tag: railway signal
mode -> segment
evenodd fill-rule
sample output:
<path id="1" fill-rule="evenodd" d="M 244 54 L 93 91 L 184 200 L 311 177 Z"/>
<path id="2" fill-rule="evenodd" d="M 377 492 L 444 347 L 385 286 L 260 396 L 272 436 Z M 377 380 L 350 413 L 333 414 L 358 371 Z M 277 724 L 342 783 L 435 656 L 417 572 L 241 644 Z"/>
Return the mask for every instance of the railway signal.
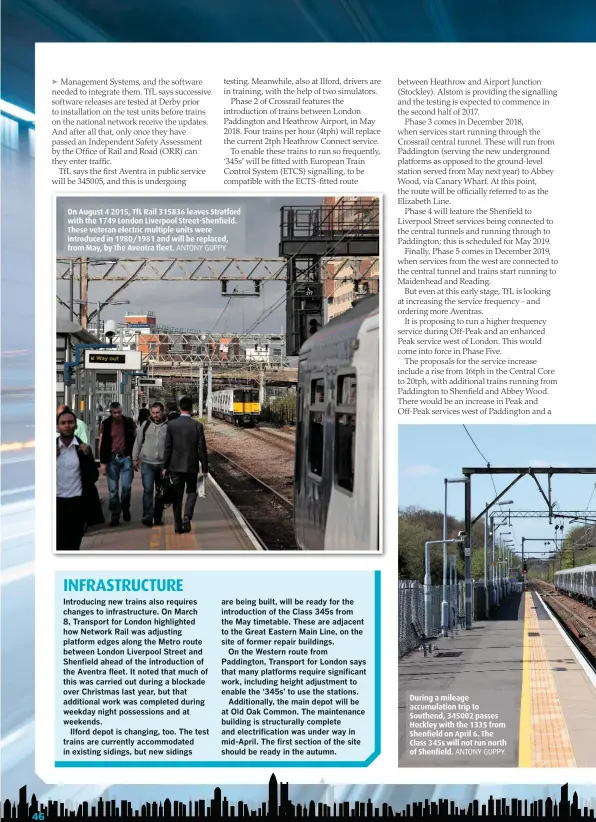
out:
<path id="1" fill-rule="evenodd" d="M 307 331 L 307 337 L 313 336 L 320 328 L 322 324 L 320 316 L 313 316 L 308 318 Z"/>

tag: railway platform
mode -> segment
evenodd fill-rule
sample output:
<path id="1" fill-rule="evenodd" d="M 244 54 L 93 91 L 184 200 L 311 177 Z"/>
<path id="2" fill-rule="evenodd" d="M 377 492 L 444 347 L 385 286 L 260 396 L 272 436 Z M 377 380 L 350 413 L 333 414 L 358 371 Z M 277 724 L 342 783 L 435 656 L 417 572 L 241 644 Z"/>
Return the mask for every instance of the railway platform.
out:
<path id="1" fill-rule="evenodd" d="M 101 475 L 97 485 L 106 519 L 105 524 L 89 529 L 83 538 L 80 551 L 181 551 L 185 552 L 220 551 L 262 551 L 262 547 L 242 517 L 210 475 L 208 479 L 205 498 L 197 499 L 190 533 L 175 534 L 171 505 L 165 509 L 162 525 L 149 528 L 142 524 L 142 486 L 139 474 L 135 474 L 132 490 L 131 511 L 131 523 L 120 521 L 119 527 L 111 527 L 109 523 L 107 479 Z"/>
<path id="2" fill-rule="evenodd" d="M 399 660 L 399 763 L 400 767 L 517 768 L 596 768 L 596 673 L 562 628 L 537 591 L 525 589 L 511 594 L 493 614 L 491 621 L 474 623 L 471 629 L 437 640 L 426 657 L 421 651 L 414 651 Z"/>

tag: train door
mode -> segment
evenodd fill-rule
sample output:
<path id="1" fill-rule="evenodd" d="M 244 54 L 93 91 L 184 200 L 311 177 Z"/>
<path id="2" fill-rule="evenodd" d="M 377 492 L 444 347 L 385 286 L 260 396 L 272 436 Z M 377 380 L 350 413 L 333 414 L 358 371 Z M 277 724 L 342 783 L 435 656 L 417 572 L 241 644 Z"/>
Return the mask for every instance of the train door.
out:
<path id="1" fill-rule="evenodd" d="M 242 417 L 244 409 L 244 391 L 241 389 L 235 389 L 232 391 L 231 412 L 232 420 L 236 425 L 240 425 L 242 421 Z"/>
<path id="2" fill-rule="evenodd" d="M 379 522 L 380 506 L 379 489 L 378 352 L 378 337 L 374 318 L 364 323 L 358 335 L 359 344 L 355 350 L 352 363 L 337 369 L 333 432 L 333 461 L 331 473 L 331 492 L 325 534 L 325 549 L 337 551 L 375 551 L 379 549 Z"/>
<path id="3" fill-rule="evenodd" d="M 332 432 L 329 423 L 328 409 L 330 401 L 330 392 L 325 373 L 322 371 L 311 374 L 305 389 L 307 393 L 305 406 L 307 413 L 304 422 L 306 437 L 306 446 L 303 464 L 304 470 L 303 486 L 304 490 L 304 543 L 307 550 L 324 550 L 324 539 L 330 492 L 330 484 L 329 480 L 331 464 Z"/>
<path id="4" fill-rule="evenodd" d="M 251 408 L 252 424 L 254 425 L 259 421 L 261 412 L 260 399 L 260 391 L 257 389 L 251 389 Z"/>

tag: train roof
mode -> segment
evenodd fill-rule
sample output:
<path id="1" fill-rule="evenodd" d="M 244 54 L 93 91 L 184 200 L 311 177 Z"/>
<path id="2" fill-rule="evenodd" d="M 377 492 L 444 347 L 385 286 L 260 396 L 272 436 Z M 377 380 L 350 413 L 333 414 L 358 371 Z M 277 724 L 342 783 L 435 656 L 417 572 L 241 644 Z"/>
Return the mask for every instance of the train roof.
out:
<path id="1" fill-rule="evenodd" d="M 343 313 L 339 316 L 331 320 L 325 325 L 314 335 L 305 341 L 300 350 L 299 356 L 303 356 L 318 345 L 326 342 L 336 336 L 341 336 L 344 327 L 359 320 L 358 325 L 359 327 L 367 317 L 373 316 L 379 312 L 379 294 L 374 294 L 362 298 L 355 302 L 352 308 Z"/>
<path id="2" fill-rule="evenodd" d="M 555 577 L 558 575 L 567 575 L 576 572 L 592 571 L 596 572 L 596 564 L 589 564 L 591 565 L 577 566 L 575 568 L 565 569 L 555 572 Z"/>

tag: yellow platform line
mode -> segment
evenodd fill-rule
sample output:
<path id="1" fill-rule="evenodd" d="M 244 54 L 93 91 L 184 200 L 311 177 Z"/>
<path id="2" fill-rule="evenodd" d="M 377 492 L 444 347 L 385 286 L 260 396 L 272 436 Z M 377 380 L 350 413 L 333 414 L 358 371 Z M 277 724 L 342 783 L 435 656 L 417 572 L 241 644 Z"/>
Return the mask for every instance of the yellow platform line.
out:
<path id="1" fill-rule="evenodd" d="M 520 768 L 532 768 L 532 745 L 531 730 L 532 726 L 530 686 L 530 658 L 529 639 L 527 627 L 528 596 L 527 592 L 524 597 L 523 655 L 522 668 L 522 683 L 519 730 L 519 743 L 518 764 Z"/>
<path id="2" fill-rule="evenodd" d="M 194 531 L 191 524 L 191 532 L 187 534 L 176 534 L 174 526 L 173 517 L 170 516 L 166 521 L 165 529 L 165 549 L 177 551 L 199 551 L 203 549 L 195 529 Z M 196 521 L 192 523 L 196 530 L 197 525 Z"/>
<path id="3" fill-rule="evenodd" d="M 524 599 L 524 625 L 521 702 L 519 736 L 519 767 L 551 768 L 562 768 L 577 767 L 571 741 L 555 683 L 540 631 L 540 625 L 531 593 L 526 592 Z"/>
<path id="4" fill-rule="evenodd" d="M 150 533 L 150 550 L 164 550 L 165 548 L 163 542 L 164 530 L 164 526 L 153 526 Z"/>

